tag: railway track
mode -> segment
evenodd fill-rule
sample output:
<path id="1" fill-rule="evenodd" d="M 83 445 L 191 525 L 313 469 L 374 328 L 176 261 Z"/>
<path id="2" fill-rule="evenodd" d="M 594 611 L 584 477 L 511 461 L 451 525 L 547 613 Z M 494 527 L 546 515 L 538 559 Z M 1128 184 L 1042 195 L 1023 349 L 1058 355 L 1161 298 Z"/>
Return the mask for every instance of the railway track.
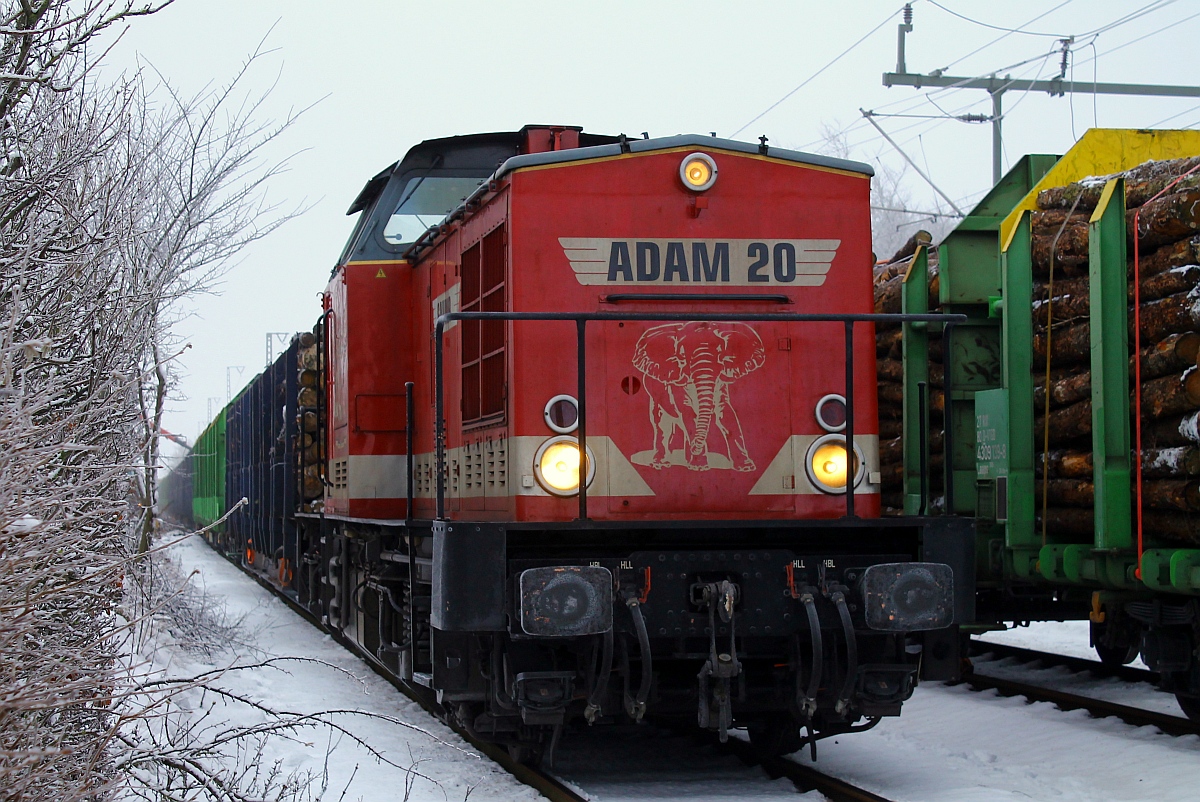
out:
<path id="1" fill-rule="evenodd" d="M 1154 726 L 1169 736 L 1200 735 L 1200 723 L 1181 716 L 1145 709 L 1047 687 L 1038 684 L 990 674 L 984 662 L 980 668 L 964 679 L 965 683 L 978 690 L 994 690 L 1007 697 L 1022 696 L 1031 701 L 1051 702 L 1064 711 L 1083 709 L 1096 718 L 1113 716 L 1133 726 Z M 970 654 L 974 657 L 991 654 L 1000 659 L 1011 658 L 1030 664 L 1037 663 L 1044 667 L 1063 667 L 1075 673 L 1086 672 L 1100 678 L 1112 678 L 1134 683 L 1156 684 L 1158 675 L 1148 670 L 1124 666 L 1110 666 L 1097 661 L 1059 655 L 1022 648 L 973 640 Z"/>
<path id="2" fill-rule="evenodd" d="M 799 794 L 816 790 L 833 802 L 891 802 L 887 798 L 783 757 L 770 757 L 762 755 L 747 742 L 734 737 L 723 745 L 707 734 L 690 732 L 699 744 L 711 744 L 718 753 L 734 757 L 744 766 L 759 768 L 772 780 L 783 778 L 791 781 Z M 403 684 L 394 676 L 370 660 L 364 658 L 363 662 L 395 688 L 456 731 L 463 739 L 522 783 L 536 790 L 544 797 L 555 802 L 585 802 L 590 799 L 573 788 L 570 778 L 557 776 L 553 770 L 531 767 L 513 760 L 505 749 L 494 744 L 478 740 L 465 731 L 442 719 L 432 698 L 426 698 Z M 328 634 L 353 653 L 362 656 L 354 646 L 329 630 L 314 614 L 263 576 L 241 565 L 240 555 L 222 554 L 229 562 L 315 627 Z"/>
<path id="3" fill-rule="evenodd" d="M 756 751 L 748 742 L 731 738 L 721 749 L 735 756 L 747 765 L 759 766 L 773 779 L 781 777 L 791 780 L 800 793 L 817 790 L 833 802 L 889 802 L 887 798 L 861 788 L 838 778 L 823 773 L 809 766 L 797 763 L 785 757 L 766 757 Z"/>
<path id="4" fill-rule="evenodd" d="M 735 731 L 726 744 L 720 744 L 715 735 L 665 722 L 648 722 L 641 725 L 629 725 L 583 730 L 571 734 L 559 748 L 553 774 L 585 792 L 613 802 L 653 799 L 674 800 L 702 795 L 706 798 L 750 798 L 779 801 L 816 790 L 832 802 L 888 802 L 887 798 L 784 757 L 765 757 Z"/>

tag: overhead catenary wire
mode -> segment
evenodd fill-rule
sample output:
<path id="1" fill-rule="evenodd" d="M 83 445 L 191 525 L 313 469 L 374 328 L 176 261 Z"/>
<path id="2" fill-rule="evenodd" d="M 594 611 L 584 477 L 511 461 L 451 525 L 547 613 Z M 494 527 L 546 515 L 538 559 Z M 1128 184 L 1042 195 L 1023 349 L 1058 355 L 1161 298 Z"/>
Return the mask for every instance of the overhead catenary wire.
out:
<path id="1" fill-rule="evenodd" d="M 1006 90 L 1021 92 L 1023 96 L 1001 114 L 1001 119 L 1012 115 L 1030 93 L 1022 84 L 1027 81 L 1040 80 L 1045 73 L 1049 57 L 1062 51 L 1064 68 L 1061 75 L 1064 83 L 1073 87 L 1081 84 L 1080 79 L 1093 86 L 1098 85 L 1098 57 L 1121 50 L 1200 17 L 1200 12 L 1184 14 L 1175 22 L 1155 27 L 1150 33 L 1137 35 L 1104 51 L 1098 50 L 1098 37 L 1174 6 L 1177 0 L 1160 0 L 1144 3 L 1094 28 L 1075 35 L 1075 39 L 1012 65 L 982 74 L 980 78 L 993 77 L 1015 67 L 1021 75 L 1006 81 Z M 876 121 L 862 116 L 840 127 L 833 136 L 845 136 L 842 147 L 852 152 L 874 141 L 885 140 L 894 148 L 912 147 L 909 143 L 949 122 L 972 123 L 987 116 L 970 112 L 987 98 L 965 104 L 945 103 L 945 99 L 963 90 L 956 86 L 929 87 L 911 102 L 896 100 L 873 109 L 874 116 L 892 118 L 913 123 L 893 129 L 890 125 L 886 136 Z M 1021 26 L 1025 27 L 1068 5 L 1073 0 L 1065 0 Z M 1194 106 L 1159 121 L 1155 126 L 1194 113 L 1200 106 Z M 1074 67 L 1090 62 L 1093 66 L 1092 76 L 1075 76 Z M 1098 125 L 1098 96 L 1093 92 L 1093 125 Z M 937 109 L 941 116 L 921 113 L 920 107 L 927 103 Z M 804 148 L 833 138 L 827 133 Z M 1034 62 L 1038 65 L 1027 72 L 1019 68 Z M 987 47 L 986 45 L 958 59 L 956 63 Z M 1080 51 L 1089 48 L 1090 57 L 1080 58 Z M 1071 104 L 1073 139 L 1075 132 L 1074 108 Z M 874 129 L 862 137 L 868 123 Z M 1199 119 L 1186 127 L 1200 126 Z M 993 40 L 990 45 L 1002 40 L 1002 36 Z M 1019 33 L 1035 33 L 1014 28 Z M 1071 36 L 1055 35 L 1062 40 Z"/>
<path id="2" fill-rule="evenodd" d="M 1149 128 L 1155 128 L 1163 124 L 1179 117 L 1184 116 L 1200 109 L 1200 104 L 1187 109 L 1160 120 L 1152 124 Z"/>
<path id="3" fill-rule="evenodd" d="M 869 209 L 880 211 L 908 214 L 920 217 L 955 219 L 960 219 L 964 216 L 959 213 L 949 214 L 951 213 L 925 211 L 894 207 L 871 205 Z"/>
<path id="4" fill-rule="evenodd" d="M 1170 23 L 1148 33 L 1109 49 L 1077 63 L 1081 64 L 1085 64 L 1095 60 L 1100 56 L 1108 55 L 1122 49 L 1181 25 L 1200 16 L 1200 12 L 1197 12 L 1181 19 Z M 1081 45 L 1080 50 L 1085 45 Z"/>
<path id="5" fill-rule="evenodd" d="M 903 6 L 888 15 L 877 25 L 846 49 L 777 101 L 770 105 L 766 109 L 744 124 L 731 134 L 731 138 L 736 136 L 757 121 L 773 110 L 814 80 L 890 22 L 895 16 L 903 11 Z"/>
<path id="6" fill-rule="evenodd" d="M 882 128 L 873 120 L 870 112 L 860 108 L 860 111 L 870 124 L 874 126 L 880 133 L 903 157 L 932 188 L 961 216 L 966 216 L 963 212 L 946 193 L 941 190 L 933 181 Z"/>
<path id="7" fill-rule="evenodd" d="M 1178 0 L 1156 0 L 1139 9 L 1091 31 L 1086 31 L 1077 35 L 1079 38 L 1097 35 L 1108 31 L 1173 4 Z"/>
<path id="8" fill-rule="evenodd" d="M 1072 51 L 1090 47 L 1096 52 L 1094 37 L 1171 5 L 1176 0 L 1157 0 L 1108 22 L 1092 30 L 1073 35 L 1076 40 L 1091 36 L 1091 41 L 1078 44 Z M 912 102 L 905 100 L 897 100 L 878 106 L 873 110 L 882 116 L 883 110 L 900 106 L 903 111 L 915 110 L 923 102 L 930 102 L 944 112 L 932 98 L 943 93 L 962 91 L 958 86 L 930 88 Z M 1129 46 L 1200 16 L 1198 12 L 1098 54 L 1105 55 Z M 1046 58 L 1044 53 L 1027 59 L 977 75 L 975 79 L 983 78 L 1010 70 Z M 948 68 L 1004 39 L 1008 35 L 1007 31 L 1004 36 L 998 37 L 955 61 L 941 70 L 935 70 L 933 74 L 939 74 Z M 1063 7 L 1074 0 L 1066 0 L 1011 31 L 1021 32 L 1023 28 Z M 839 135 L 847 134 L 862 128 L 865 121 L 861 118 L 857 118 L 835 133 Z M 972 106 L 986 101 L 981 99 L 961 107 L 947 117 L 954 117 Z M 1072 59 L 1071 67 L 1095 61 L 1098 56 L 1081 60 Z M 1097 98 L 1093 95 L 1093 125 L 1098 121 Z M 801 149 L 816 146 L 828 137 L 823 137 L 804 144 Z M 880 138 L 876 135 L 851 145 L 857 147 Z M 942 122 L 937 122 L 924 130 L 931 130 Z M 1091 83 L 1095 84 L 1097 77 L 1094 70 Z M 899 133 L 909 128 L 905 127 L 893 133 Z"/>
<path id="9" fill-rule="evenodd" d="M 940 74 L 959 63 L 984 50 L 1012 35 L 1021 31 L 1026 27 L 1043 18 L 1051 14 L 1074 1 L 1075 0 L 1064 0 L 1061 3 L 1031 19 L 1017 28 L 1007 32 L 965 55 L 951 62 L 944 67 L 934 73 Z"/>
<path id="10" fill-rule="evenodd" d="M 949 112 L 932 99 L 934 95 L 962 91 L 960 87 L 956 86 L 934 88 L 913 98 L 884 104 L 871 111 L 877 116 L 893 116 L 919 107 L 927 102 L 933 105 L 941 112 L 945 119 L 939 119 L 933 116 L 928 117 L 938 121 L 926 129 L 928 131 L 951 119 L 958 119 L 968 109 L 985 101 L 974 99 Z M 1058 52 L 1058 48 L 1054 48 L 1049 51 L 972 77 L 965 78 L 962 83 L 985 78 L 1039 61 L 1045 62 L 1048 56 Z M 860 117 L 838 131 L 836 135 L 846 134 L 861 128 L 865 121 Z M 922 121 L 895 130 L 892 134 L 899 134 L 924 124 Z M 882 137 L 877 134 L 853 144 L 851 147 L 857 147 Z M 904 104 L 904 109 L 899 113 L 885 113 L 880 110 Z M 801 150 L 824 141 L 826 136 L 801 146 Z M 1036 80 L 1036 72 L 1035 78 L 1021 77 L 1010 79 L 1010 83 L 1018 83 L 1023 80 Z M 976 122 L 973 118 L 961 122 Z M 986 121 L 993 119 L 988 115 Z"/>
<path id="11" fill-rule="evenodd" d="M 935 0 L 926 0 L 932 5 L 950 14 L 955 17 L 979 26 L 1008 33 L 1043 37 L 1062 38 L 1064 34 L 1044 32 L 1034 32 L 994 25 L 977 20 L 955 11 L 943 5 Z"/>

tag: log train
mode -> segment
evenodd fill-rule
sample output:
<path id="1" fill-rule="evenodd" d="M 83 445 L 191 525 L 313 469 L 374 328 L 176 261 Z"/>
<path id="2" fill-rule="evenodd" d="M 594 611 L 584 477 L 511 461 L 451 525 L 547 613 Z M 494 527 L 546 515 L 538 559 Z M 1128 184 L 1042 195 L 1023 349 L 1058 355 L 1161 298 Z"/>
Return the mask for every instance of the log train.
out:
<path id="1" fill-rule="evenodd" d="M 904 516 L 934 507 L 944 514 L 970 517 L 977 523 L 976 618 L 965 629 L 978 631 L 1013 621 L 1088 619 L 1092 644 L 1103 661 L 1120 665 L 1141 656 L 1192 719 L 1200 714 L 1200 311 L 1200 131 L 1091 130 L 1065 155 L 1029 155 L 1020 160 L 935 251 L 915 241 L 889 264 L 876 267 L 876 307 L 882 311 L 941 311 L 967 314 L 949 349 L 909 324 L 877 327 L 883 513 Z M 927 388 L 930 437 L 912 436 L 905 422 L 919 385 Z M 923 487 L 915 465 L 933 465 L 933 488 Z"/>
<path id="2" fill-rule="evenodd" d="M 213 545 L 269 578 L 363 655 L 436 700 L 448 719 L 528 761 L 547 757 L 566 725 L 661 718 L 690 721 L 720 733 L 743 726 L 763 749 L 782 753 L 895 716 L 920 679 L 953 679 L 961 669 L 957 623 L 972 619 L 971 522 L 945 516 L 881 517 L 874 322 L 886 319 L 940 325 L 946 315 L 877 316 L 872 308 L 868 165 L 706 136 L 632 139 L 588 134 L 575 127 L 529 126 L 520 131 L 424 141 L 368 182 L 348 210 L 358 220 L 328 283 L 319 319 L 218 414 L 164 490 L 170 511 L 190 489 L 190 515 Z"/>
<path id="3" fill-rule="evenodd" d="M 550 754 L 565 725 L 671 717 L 720 732 L 743 726 L 762 749 L 781 753 L 897 715 L 919 679 L 956 679 L 964 667 L 965 636 L 1018 621 L 1088 619 L 1100 658 L 1124 663 L 1140 653 L 1189 715 L 1200 715 L 1200 426 L 1200 308 L 1194 302 L 1200 252 L 1200 136 L 1196 132 L 1091 130 L 1069 154 L 1024 156 L 938 247 L 918 236 L 885 264 L 871 256 L 867 165 L 708 137 L 633 140 L 534 125 L 519 132 L 425 141 L 369 182 L 349 209 L 359 220 L 334 269 L 319 319 L 217 416 L 164 485 L 167 512 L 204 528 L 212 545 L 270 579 L 366 657 L 437 700 L 448 719 L 530 761 Z"/>
<path id="4" fill-rule="evenodd" d="M 658 717 L 690 720 L 721 733 L 743 725 L 760 748 L 782 753 L 896 714 L 918 681 L 959 677 L 967 635 L 1032 620 L 1088 620 L 1099 659 L 1122 664 L 1140 656 L 1193 719 L 1200 708 L 1200 132 L 1090 130 L 1068 154 L 1024 156 L 937 248 L 920 235 L 885 263 L 869 254 L 869 166 L 709 137 L 605 138 L 570 127 L 530 126 L 519 132 L 429 140 L 368 182 L 350 209 L 359 219 L 330 280 L 319 319 L 221 411 L 163 485 L 164 510 L 313 612 L 349 646 L 437 702 L 450 720 L 532 762 L 549 756 L 565 725 Z"/>

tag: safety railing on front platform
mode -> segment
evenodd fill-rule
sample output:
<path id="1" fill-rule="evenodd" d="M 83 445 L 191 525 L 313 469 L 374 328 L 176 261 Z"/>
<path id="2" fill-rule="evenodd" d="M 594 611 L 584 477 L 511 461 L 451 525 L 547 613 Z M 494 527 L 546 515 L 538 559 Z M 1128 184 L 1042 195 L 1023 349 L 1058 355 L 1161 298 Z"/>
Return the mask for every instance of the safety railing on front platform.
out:
<path id="1" fill-rule="evenodd" d="M 588 322 L 740 322 L 831 322 L 844 324 L 846 424 L 844 431 L 847 455 L 847 484 L 845 517 L 855 518 L 854 465 L 854 325 L 860 323 L 922 323 L 943 325 L 943 351 L 949 355 L 953 328 L 968 319 L 963 314 L 890 314 L 674 313 L 597 312 L 592 313 L 482 312 L 454 312 L 440 315 L 435 322 L 435 448 L 436 470 L 436 519 L 446 519 L 445 500 L 446 472 L 445 468 L 446 430 L 444 415 L 444 352 L 443 343 L 446 325 L 454 321 L 478 320 L 575 322 L 576 327 L 578 425 L 576 430 L 581 460 L 578 500 L 580 521 L 588 521 L 588 499 L 586 475 L 587 433 L 586 330 Z M 953 426 L 945 425 L 943 450 L 946 455 L 953 455 Z M 943 393 L 946 399 L 952 398 L 951 375 L 948 369 L 944 377 Z M 952 483 L 946 482 L 946 509 L 952 509 Z"/>

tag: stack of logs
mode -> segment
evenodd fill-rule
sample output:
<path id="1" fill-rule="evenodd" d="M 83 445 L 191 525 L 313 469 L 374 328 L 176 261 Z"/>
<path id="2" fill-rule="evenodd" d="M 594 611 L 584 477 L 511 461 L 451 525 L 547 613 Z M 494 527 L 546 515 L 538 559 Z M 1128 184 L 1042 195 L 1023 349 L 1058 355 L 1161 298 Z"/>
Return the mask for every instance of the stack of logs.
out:
<path id="1" fill-rule="evenodd" d="M 902 425 L 903 377 L 901 328 L 899 324 L 878 324 L 876 332 L 882 506 L 884 515 L 900 515 L 903 507 L 903 458 Z M 927 231 L 919 231 L 885 263 L 874 267 L 874 308 L 877 313 L 900 314 L 903 282 L 911 266 L 918 246 L 926 246 L 928 254 L 929 286 L 929 311 L 939 311 L 937 251 L 930 248 L 931 238 Z M 930 490 L 935 499 L 942 493 L 942 413 L 944 409 L 942 356 L 940 339 L 932 338 L 930 344 L 930 386 L 928 392 L 930 415 Z"/>
<path id="2" fill-rule="evenodd" d="M 1143 445 L 1143 500 L 1145 531 L 1166 541 L 1200 543 L 1200 316 L 1200 171 L 1186 176 L 1157 199 L 1151 200 L 1180 176 L 1200 165 L 1200 157 L 1148 163 L 1126 172 L 1130 377 L 1134 376 L 1133 249 L 1138 247 Z M 1094 526 L 1088 258 L 1089 219 L 1099 200 L 1107 179 L 1093 179 L 1040 192 L 1031 222 L 1034 283 L 1034 365 L 1036 490 L 1039 528 L 1044 495 L 1046 532 L 1091 537 Z M 877 326 L 881 461 L 884 514 L 899 514 L 902 503 L 902 374 L 900 326 Z M 944 408 L 940 341 L 930 342 L 930 486 L 935 510 L 942 485 L 941 413 Z M 875 311 L 883 313 L 901 312 L 901 287 L 917 244 L 929 241 L 921 231 L 886 264 L 875 267 Z M 930 250 L 930 311 L 938 311 L 936 252 Z M 1046 376 L 1049 343 L 1049 383 Z"/>
<path id="3" fill-rule="evenodd" d="M 300 469 L 301 510 L 305 512 L 319 512 L 323 503 L 323 484 L 322 479 L 325 463 L 325 435 L 323 427 L 321 397 L 324 388 L 323 365 L 319 348 L 322 322 L 317 322 L 312 332 L 303 332 L 297 336 L 298 340 L 297 364 L 298 368 L 297 427 L 297 446 L 296 451 Z"/>
<path id="4" fill-rule="evenodd" d="M 1134 247 L 1138 249 L 1141 384 L 1143 447 L 1143 501 L 1145 531 L 1166 540 L 1200 542 L 1200 372 L 1196 369 L 1200 348 L 1200 170 L 1167 189 L 1177 178 L 1200 164 L 1200 157 L 1143 164 L 1123 174 L 1126 182 L 1130 372 L 1132 388 L 1134 372 Z M 1092 535 L 1094 490 L 1091 433 L 1088 249 L 1089 221 L 1106 181 L 1093 179 L 1040 192 L 1031 222 L 1034 293 L 1035 464 L 1039 522 L 1045 496 L 1047 534 Z M 1047 384 L 1047 346 L 1049 341 L 1049 380 Z"/>

